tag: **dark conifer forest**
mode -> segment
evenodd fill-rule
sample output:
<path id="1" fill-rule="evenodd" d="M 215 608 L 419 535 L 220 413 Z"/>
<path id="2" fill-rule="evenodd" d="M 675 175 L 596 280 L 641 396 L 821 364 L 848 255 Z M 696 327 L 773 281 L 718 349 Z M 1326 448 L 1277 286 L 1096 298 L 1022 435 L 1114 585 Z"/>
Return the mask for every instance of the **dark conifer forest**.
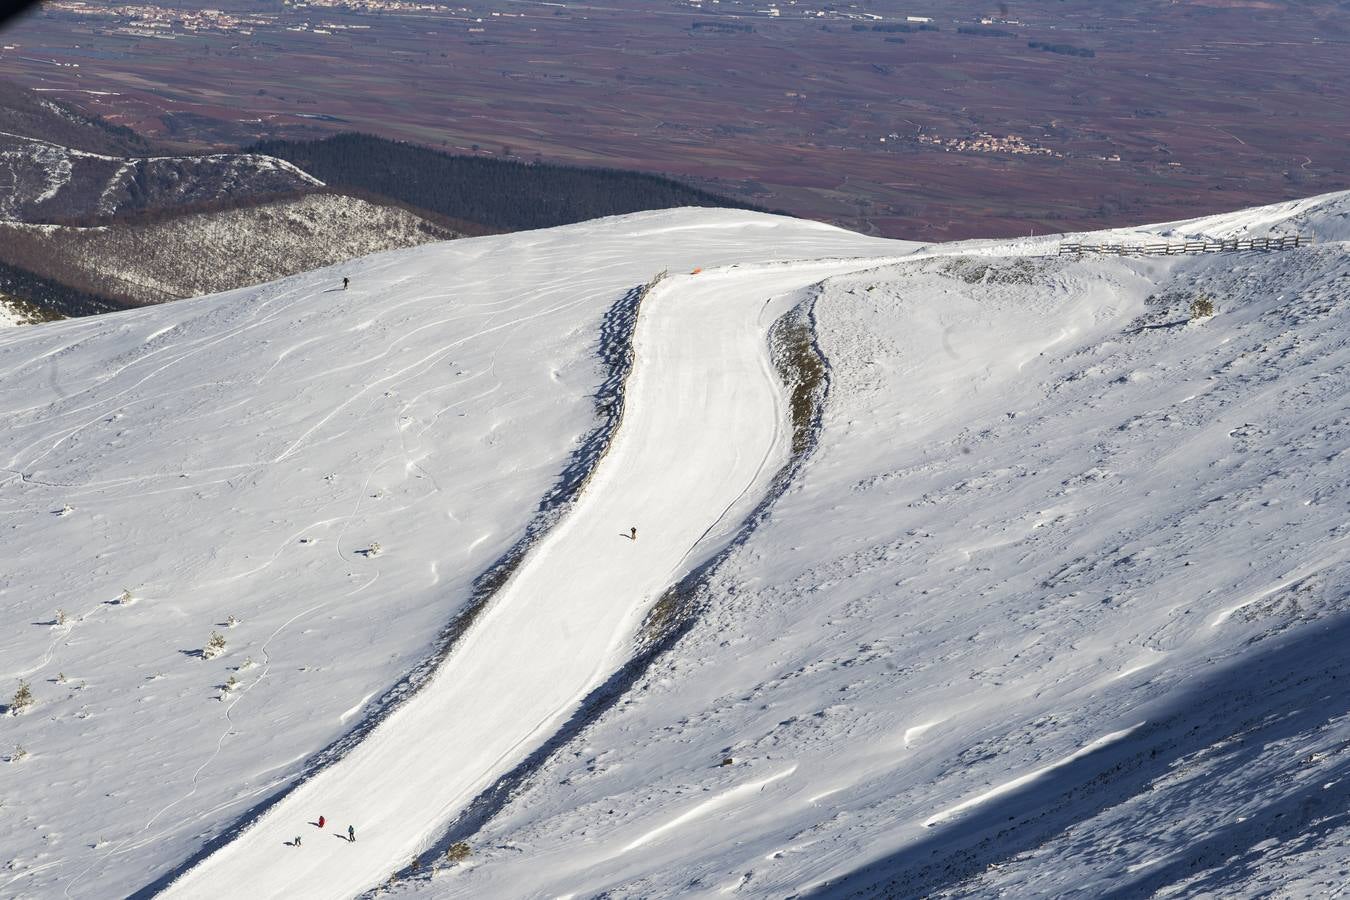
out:
<path id="1" fill-rule="evenodd" d="M 501 231 L 551 227 L 615 214 L 685 206 L 712 206 L 759 209 L 752 205 L 691 187 L 661 176 L 614 169 L 582 168 L 479 156 L 453 155 L 410 144 L 357 133 L 348 133 L 316 141 L 264 141 L 249 147 L 248 151 L 276 156 L 293 163 L 333 187 L 374 193 L 451 219 L 477 223 Z"/>

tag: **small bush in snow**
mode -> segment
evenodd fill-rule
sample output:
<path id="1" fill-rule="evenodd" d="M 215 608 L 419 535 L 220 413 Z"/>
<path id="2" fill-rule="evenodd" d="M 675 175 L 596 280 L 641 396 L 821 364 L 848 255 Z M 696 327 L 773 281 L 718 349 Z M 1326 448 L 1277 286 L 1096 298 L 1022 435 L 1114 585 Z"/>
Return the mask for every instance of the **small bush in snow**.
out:
<path id="1" fill-rule="evenodd" d="M 456 842 L 449 847 L 446 852 L 446 858 L 451 862 L 455 863 L 460 862 L 470 857 L 471 853 L 471 849 L 467 843 L 463 842 Z"/>
<path id="2" fill-rule="evenodd" d="M 222 686 L 222 691 L 218 699 L 222 701 L 226 701 L 231 697 L 232 693 L 241 687 L 242 683 L 232 674 Z"/>
<path id="3" fill-rule="evenodd" d="M 226 647 L 226 642 L 224 637 L 218 632 L 212 631 L 210 636 L 202 652 L 203 659 L 211 659 L 223 653 Z"/>
<path id="4" fill-rule="evenodd" d="M 58 672 L 54 680 L 59 684 L 63 684 L 67 682 L 67 678 L 63 672 Z"/>
<path id="5" fill-rule="evenodd" d="M 17 762 L 21 761 L 27 757 L 28 753 L 25 748 L 20 745 L 16 745 L 13 751 L 8 758 L 8 762 Z"/>
<path id="6" fill-rule="evenodd" d="M 132 592 L 128 589 L 124 588 L 123 592 L 117 597 L 114 603 L 118 605 L 125 605 L 130 603 L 133 599 Z"/>
<path id="7" fill-rule="evenodd" d="M 365 552 L 366 556 L 371 557 L 380 555 L 382 551 L 381 545 L 377 542 L 373 541 Z"/>
<path id="8" fill-rule="evenodd" d="M 67 624 L 69 620 L 68 613 L 63 609 L 58 608 L 56 612 L 55 621 L 58 626 L 63 626 Z"/>
<path id="9" fill-rule="evenodd" d="M 1192 300 L 1190 308 L 1191 319 L 1194 320 L 1202 318 L 1212 317 L 1215 311 L 1214 304 L 1211 298 L 1207 295 L 1202 294 Z"/>
<path id="10" fill-rule="evenodd" d="M 239 620 L 233 615 L 227 616 L 227 618 L 225 623 L 226 627 L 233 628 L 239 624 Z"/>
<path id="11" fill-rule="evenodd" d="M 33 705 L 34 701 L 28 681 L 20 680 L 18 687 L 12 699 L 9 709 L 12 714 L 17 714 L 22 712 Z"/>

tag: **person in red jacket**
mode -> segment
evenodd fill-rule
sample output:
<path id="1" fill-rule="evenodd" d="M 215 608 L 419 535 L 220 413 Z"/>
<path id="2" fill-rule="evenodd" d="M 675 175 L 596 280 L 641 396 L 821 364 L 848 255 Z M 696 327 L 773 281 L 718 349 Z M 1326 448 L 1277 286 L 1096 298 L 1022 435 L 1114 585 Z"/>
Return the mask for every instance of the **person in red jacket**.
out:
<path id="1" fill-rule="evenodd" d="M 325 817 L 321 814 L 318 818 L 317 824 L 319 828 L 323 828 L 325 824 Z"/>

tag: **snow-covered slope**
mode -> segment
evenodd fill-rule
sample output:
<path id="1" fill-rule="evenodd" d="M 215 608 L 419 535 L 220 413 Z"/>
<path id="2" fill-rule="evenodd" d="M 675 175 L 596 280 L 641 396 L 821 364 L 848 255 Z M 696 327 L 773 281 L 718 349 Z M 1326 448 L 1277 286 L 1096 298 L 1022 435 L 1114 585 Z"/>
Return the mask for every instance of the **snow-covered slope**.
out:
<path id="1" fill-rule="evenodd" d="M 4 807 L 0 895 L 101 897 L 128 893 L 190 856 L 210 836 L 305 771 L 307 758 L 366 719 L 390 685 L 430 651 L 438 631 L 466 603 L 473 579 L 515 542 L 596 417 L 590 397 L 605 374 L 594 358 L 601 318 L 632 289 L 663 269 L 784 258 L 902 252 L 907 248 L 818 225 L 747 213 L 710 210 L 647 214 L 558 229 L 396 251 L 246 291 L 126 313 L 0 332 L 0 502 L 7 561 L 0 578 L 0 675 L 7 698 L 21 678 L 31 682 L 36 705 L 2 725 L 5 751 L 21 745 L 27 756 L 0 768 Z M 199 658 L 213 630 L 227 640 L 222 657 Z"/>
<path id="2" fill-rule="evenodd" d="M 1111 238 L 1159 237 L 1174 240 L 1190 238 L 1237 238 L 1299 235 L 1316 241 L 1339 242 L 1350 240 L 1350 193 L 1334 192 L 1304 199 L 1239 210 L 1229 213 L 1135 228 L 1116 229 L 1100 233 Z"/>
<path id="3" fill-rule="evenodd" d="M 1343 794 L 1318 794 L 1349 765 L 1345 699 L 1322 667 L 1341 667 L 1347 585 L 1347 313 L 1344 247 L 1234 260 L 1219 256 L 1178 263 L 942 260 L 908 264 L 830 282 L 815 307 L 834 380 L 821 446 L 798 488 L 715 578 L 705 621 L 614 711 L 558 756 L 480 837 L 480 865 L 434 882 L 438 896 L 657 896 L 737 892 L 774 898 L 830 884 L 828 897 L 880 885 L 883 896 L 915 896 L 950 887 L 956 896 L 1104 894 L 1147 881 L 1154 860 L 1169 884 L 1227 858 L 1198 852 L 1220 822 L 1239 831 L 1222 850 L 1255 852 L 1281 802 L 1308 821 L 1335 809 Z M 1201 291 L 1218 298 L 1219 316 L 1189 325 L 1188 298 Z M 1252 752 L 1268 734 L 1287 739 L 1258 770 Z M 1030 852 L 972 884 L 963 880 L 1021 852 Z M 1209 768 L 1231 774 L 1200 787 L 1190 781 Z"/>
<path id="4" fill-rule="evenodd" d="M 208 896 L 214 884 L 233 884 L 248 896 L 297 896 L 322 883 L 325 894 L 348 895 L 378 885 L 388 873 L 388 861 L 408 858 L 434 840 L 448 818 L 536 747 L 628 658 L 642 615 L 665 590 L 728 538 L 787 459 L 790 435 L 775 373 L 763 361 L 770 324 L 789 307 L 797 290 L 823 277 L 866 265 L 853 261 L 730 269 L 666 279 L 643 301 L 622 428 L 582 497 L 564 519 L 543 539 L 424 691 L 352 753 L 274 808 L 249 831 L 174 885 L 168 896 Z M 320 807 L 337 824 L 360 821 L 363 838 L 359 844 L 323 841 L 298 859 L 275 836 Z"/>
<path id="5" fill-rule="evenodd" d="M 1056 259 L 1052 239 L 913 248 L 763 215 L 692 209 L 389 253 L 352 265 L 353 289 L 332 292 L 338 269 L 154 310 L 0 333 L 0 504 L 10 565 L 0 585 L 4 621 L 25 623 L 0 637 L 0 675 L 30 678 L 37 704 L 2 727 L 29 755 L 0 769 L 5 808 L 0 895 L 116 896 L 176 873 L 172 896 L 347 896 L 396 871 L 395 893 L 456 897 L 1255 895 L 1275 885 L 1299 895 L 1329 893 L 1343 882 L 1350 744 L 1347 499 L 1350 495 L 1350 259 L 1334 235 L 1348 196 L 1132 231 L 1152 235 L 1285 227 L 1315 230 L 1322 243 L 1282 254 Z M 187 871 L 181 866 L 232 822 L 308 772 L 312 753 L 360 724 L 469 596 L 472 581 L 517 538 L 594 419 L 588 397 L 606 374 L 593 360 L 602 315 L 659 269 L 693 270 L 657 284 L 638 319 L 623 422 L 580 500 L 544 535 L 427 687 L 358 745 Z M 779 312 L 806 298 L 830 379 L 813 450 L 753 531 L 736 532 L 785 456 L 788 403 L 772 378 L 764 333 Z M 651 601 L 692 568 L 682 587 L 699 615 L 665 652 L 617 677 Z M 227 638 L 224 657 L 192 659 L 214 626 Z M 1218 314 L 1191 321 L 1191 301 L 1206 298 Z M 469 856 L 453 865 L 441 854 L 462 839 Z M 242 685 L 216 700 L 231 673 Z"/>

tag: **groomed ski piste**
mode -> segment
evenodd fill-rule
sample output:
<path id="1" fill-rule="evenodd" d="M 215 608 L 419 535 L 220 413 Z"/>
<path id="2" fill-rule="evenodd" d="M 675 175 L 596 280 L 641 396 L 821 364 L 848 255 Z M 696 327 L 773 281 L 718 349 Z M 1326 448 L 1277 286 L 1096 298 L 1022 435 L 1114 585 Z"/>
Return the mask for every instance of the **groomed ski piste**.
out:
<path id="1" fill-rule="evenodd" d="M 0 676 L 31 683 L 35 704 L 3 722 L 0 896 L 348 897 L 370 891 L 463 897 L 1150 895 L 1163 890 L 1253 896 L 1276 884 L 1302 896 L 1343 881 L 1350 704 L 1344 691 L 1348 483 L 1346 194 L 1116 234 L 1253 234 L 1315 229 L 1319 244 L 1285 253 L 1150 259 L 1057 259 L 1049 239 L 926 246 L 868 239 L 821 225 L 738 211 L 678 210 L 392 252 L 257 288 L 123 314 L 0 331 L 0 514 L 5 529 Z M 600 319 L 662 270 L 638 309 L 621 419 L 584 487 L 542 532 L 428 680 L 401 703 L 385 696 L 469 601 L 475 580 L 515 544 L 595 423 Z M 765 496 L 789 457 L 793 411 L 768 345 L 775 321 L 807 309 L 828 377 L 817 435 L 783 494 Z M 580 705 L 634 656 L 645 618 L 669 586 L 701 572 L 691 627 L 601 708 Z M 460 815 L 510 773 L 522 776 L 481 822 Z M 332 761 L 314 756 L 347 733 L 359 736 Z M 226 639 L 221 655 L 201 654 L 213 629 Z M 746 534 L 747 515 L 767 501 L 770 513 Z M 1195 299 L 1211 299 L 1216 314 L 1192 318 Z"/>

